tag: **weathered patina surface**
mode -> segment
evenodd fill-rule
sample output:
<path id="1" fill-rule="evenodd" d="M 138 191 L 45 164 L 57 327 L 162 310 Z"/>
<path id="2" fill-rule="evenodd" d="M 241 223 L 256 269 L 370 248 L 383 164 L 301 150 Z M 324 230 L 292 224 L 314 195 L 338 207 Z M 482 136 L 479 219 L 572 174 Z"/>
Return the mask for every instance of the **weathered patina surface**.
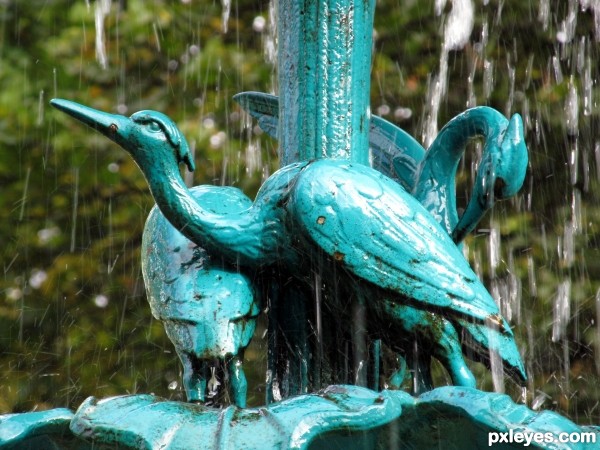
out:
<path id="1" fill-rule="evenodd" d="M 430 432 L 420 439 L 409 431 L 442 420 L 445 429 L 473 425 L 473 438 L 458 436 L 455 448 L 479 445 L 483 431 L 535 423 L 534 414 L 502 399 L 508 409 L 496 412 L 497 396 L 470 389 L 476 383 L 463 357 L 463 348 L 484 364 L 497 355 L 508 374 L 521 381 L 527 377 L 510 327 L 456 246 L 497 200 L 514 194 L 522 184 L 528 158 L 519 116 L 509 120 L 490 108 L 476 108 L 454 118 L 427 151 L 403 131 L 380 118 L 371 119 L 368 98 L 374 0 L 279 0 L 279 84 L 281 100 L 252 93 L 238 97 L 266 130 L 279 138 L 282 167 L 263 184 L 254 202 L 232 187 L 200 186 L 189 190 L 181 178 L 179 164 L 195 169 L 186 139 L 169 118 L 155 111 L 141 111 L 129 117 L 104 113 L 67 100 L 53 100 L 52 105 L 104 134 L 129 152 L 145 175 L 157 205 L 146 223 L 142 253 L 144 278 L 152 314 L 163 322 L 183 364 L 184 384 L 189 403 L 173 402 L 147 395 L 85 401 L 69 424 L 73 434 L 94 445 L 130 448 L 328 448 L 350 444 L 362 448 L 437 448 L 440 444 Z M 243 352 L 252 337 L 257 315 L 265 303 L 269 312 L 268 401 L 292 397 L 260 408 L 244 409 L 247 387 L 242 364 Z M 469 137 L 484 136 L 484 148 L 471 200 L 463 217 L 457 216 L 454 183 L 457 166 Z M 432 355 L 442 363 L 459 389 L 436 391 L 417 399 L 401 391 L 379 391 L 380 379 L 397 388 L 408 373 L 404 359 L 408 360 L 417 393 L 433 388 L 430 371 Z M 214 409 L 203 404 L 219 385 L 213 368 L 225 365 L 231 405 Z M 400 355 L 400 367 L 381 374 L 381 344 Z M 462 398 L 483 406 L 474 415 L 464 412 Z M 490 410 L 506 419 L 503 423 L 491 421 Z M 344 351 L 330 344 L 349 343 Z M 43 413 L 38 422 L 51 418 L 53 413 Z M 562 417 L 549 421 L 558 428 Z"/>

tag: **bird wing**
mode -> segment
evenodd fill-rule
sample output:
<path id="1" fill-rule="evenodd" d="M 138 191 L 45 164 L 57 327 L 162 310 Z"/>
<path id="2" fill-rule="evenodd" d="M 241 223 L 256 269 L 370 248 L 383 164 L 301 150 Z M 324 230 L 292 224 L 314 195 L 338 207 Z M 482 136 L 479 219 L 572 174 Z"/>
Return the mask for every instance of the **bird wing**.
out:
<path id="1" fill-rule="evenodd" d="M 290 195 L 288 205 L 301 242 L 316 245 L 353 275 L 378 286 L 395 292 L 421 308 L 431 307 L 499 324 L 504 332 L 510 333 L 510 329 L 499 313 L 497 306 L 448 235 L 427 211 L 397 183 L 368 167 L 346 161 L 325 159 L 312 162 L 301 173 Z"/>
<path id="2" fill-rule="evenodd" d="M 371 167 L 402 184 L 405 189 L 412 191 L 420 164 L 425 155 L 425 150 L 415 139 L 402 129 L 382 118 L 375 115 L 371 117 L 369 141 L 372 156 Z"/>
<path id="3" fill-rule="evenodd" d="M 213 258 L 206 250 L 187 239 L 169 222 L 156 205 L 151 211 L 145 224 L 142 242 L 142 272 L 153 316 L 160 320 L 171 319 L 206 321 L 214 315 L 211 309 L 217 301 L 229 305 L 231 317 L 241 317 L 249 313 L 246 309 L 234 310 L 238 305 L 249 306 L 252 315 L 258 315 L 258 307 L 253 301 L 253 293 L 248 288 L 249 282 L 244 275 L 228 268 L 222 263 L 221 258 Z M 196 186 L 190 189 L 191 195 L 213 213 L 220 213 L 248 209 L 252 204 L 251 200 L 234 187 Z M 231 296 L 246 299 L 245 301 L 227 301 Z M 209 298 L 214 300 L 199 302 L 199 298 Z"/>
<path id="4" fill-rule="evenodd" d="M 458 317 L 457 321 L 459 333 L 461 334 L 464 346 L 472 350 L 469 354 L 479 358 L 488 366 L 492 366 L 490 355 L 496 354 L 509 366 L 504 368 L 510 375 L 514 375 L 524 381 L 527 377 L 520 353 L 512 334 L 503 333 L 498 331 L 497 327 L 487 326 L 467 320 Z"/>
<path id="5" fill-rule="evenodd" d="M 380 117 L 373 115 L 370 121 L 369 145 L 370 149 L 370 166 L 402 184 L 406 189 L 410 190 L 414 187 L 417 169 L 425 154 L 425 150 L 413 137 L 397 126 Z M 244 92 L 234 96 L 234 100 L 239 103 L 242 108 L 258 121 L 260 128 L 272 138 L 278 139 L 279 101 L 277 96 L 258 92 Z"/>

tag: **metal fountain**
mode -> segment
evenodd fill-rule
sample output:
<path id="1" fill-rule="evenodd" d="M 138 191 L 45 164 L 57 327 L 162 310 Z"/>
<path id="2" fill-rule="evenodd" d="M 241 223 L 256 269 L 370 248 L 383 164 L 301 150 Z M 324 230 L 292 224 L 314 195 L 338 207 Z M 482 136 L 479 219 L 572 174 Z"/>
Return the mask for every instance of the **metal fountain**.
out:
<path id="1" fill-rule="evenodd" d="M 236 188 L 203 185 L 187 189 L 178 168 L 183 162 L 190 171 L 195 167 L 185 137 L 168 117 L 154 111 L 140 111 L 128 117 L 104 113 L 67 100 L 54 99 L 52 105 L 115 141 L 132 156 L 144 174 L 156 203 L 145 225 L 142 248 L 142 269 L 152 315 L 161 321 L 180 358 L 187 402 L 168 401 L 152 395 L 130 395 L 104 399 L 88 398 L 75 413 L 64 409 L 0 416 L 0 448 L 74 448 L 221 449 L 420 448 L 477 448 L 487 446 L 493 433 L 500 437 L 515 430 L 536 437 L 583 430 L 568 420 L 551 412 L 535 413 L 502 394 L 479 392 L 464 356 L 491 366 L 498 365 L 519 384 L 528 378 L 509 324 L 463 256 L 459 245 L 496 201 L 515 195 L 523 183 L 528 160 L 520 116 L 508 119 L 490 107 L 471 108 L 448 122 L 427 150 L 400 128 L 370 113 L 369 98 L 374 0 L 279 0 L 279 51 L 278 74 L 279 97 L 247 91 L 234 97 L 267 133 L 279 140 L 281 169 L 269 177 L 253 201 Z M 268 374 L 265 406 L 247 409 L 243 354 L 251 339 L 261 310 L 268 314 Z M 483 137 L 484 146 L 470 200 L 462 216 L 457 213 L 454 176 L 469 138 Z M 434 389 L 430 365 L 435 357 L 448 373 L 453 385 Z M 383 351 L 397 354 L 398 366 L 383 371 Z M 531 448 L 566 448 L 544 439 L 530 441 Z M 521 448 L 520 444 L 499 440 L 498 448 Z M 412 378 L 412 395 L 400 389 L 407 378 Z"/>

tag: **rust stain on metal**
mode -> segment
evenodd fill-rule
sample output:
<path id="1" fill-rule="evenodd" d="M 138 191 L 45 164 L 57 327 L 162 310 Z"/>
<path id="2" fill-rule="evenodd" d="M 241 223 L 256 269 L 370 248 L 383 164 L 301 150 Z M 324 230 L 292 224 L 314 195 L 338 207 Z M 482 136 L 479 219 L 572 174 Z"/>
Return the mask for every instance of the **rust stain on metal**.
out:
<path id="1" fill-rule="evenodd" d="M 334 259 L 334 260 L 339 261 L 343 261 L 345 257 L 345 254 L 337 251 L 335 251 L 333 255 Z"/>

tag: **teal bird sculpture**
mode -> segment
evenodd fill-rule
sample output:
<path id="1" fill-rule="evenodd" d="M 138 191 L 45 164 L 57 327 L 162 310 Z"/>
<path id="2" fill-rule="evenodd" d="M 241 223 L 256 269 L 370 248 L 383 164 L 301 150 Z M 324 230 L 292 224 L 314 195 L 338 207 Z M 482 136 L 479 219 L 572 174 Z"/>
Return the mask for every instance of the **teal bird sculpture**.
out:
<path id="1" fill-rule="evenodd" d="M 188 401 L 204 402 L 207 396 L 214 392 L 219 379 L 209 370 L 224 360 L 228 374 L 230 400 L 239 407 L 246 407 L 247 384 L 242 364 L 243 352 L 253 335 L 260 304 L 259 294 L 245 274 L 183 236 L 178 230 L 191 231 L 195 229 L 186 225 L 196 222 L 194 206 L 202 203 L 206 215 L 222 217 L 247 210 L 253 202 L 237 189 L 228 187 L 198 186 L 188 191 L 180 176 L 178 166 L 181 162 L 193 171 L 194 166 L 187 142 L 170 119 L 161 113 L 150 111 L 137 112 L 131 118 L 109 115 L 66 100 L 52 100 L 52 105 L 100 131 L 135 155 L 137 163 L 142 167 L 157 202 L 165 207 L 165 216 L 157 206 L 152 209 L 145 225 L 142 243 L 142 271 L 153 316 L 163 322 L 167 335 L 173 343 L 183 367 L 183 383 Z M 176 223 L 171 224 L 165 217 Z"/>
<path id="2" fill-rule="evenodd" d="M 447 123 L 426 151 L 415 139 L 402 129 L 381 117 L 373 115 L 370 121 L 369 139 L 371 167 L 398 182 L 420 202 L 448 231 L 456 243 L 460 243 L 476 226 L 496 201 L 512 197 L 520 190 L 523 184 L 528 164 L 528 151 L 525 143 L 523 125 L 520 115 L 516 114 L 509 120 L 493 108 L 482 106 L 472 108 L 458 115 Z M 262 130 L 273 138 L 278 139 L 279 100 L 277 96 L 258 92 L 243 92 L 233 97 L 258 123 Z M 478 137 L 483 138 L 483 147 L 470 199 L 465 210 L 459 220 L 456 201 L 456 175 L 459 163 L 470 140 Z"/>
<path id="3" fill-rule="evenodd" d="M 498 308 L 446 231 L 417 200 L 396 182 L 369 167 L 342 160 L 327 159 L 290 164 L 273 174 L 262 186 L 253 203 L 237 189 L 204 186 L 212 200 L 225 206 L 211 207 L 196 199 L 183 183 L 178 166 L 182 162 L 190 164 L 185 139 L 172 122 L 162 114 L 150 111 L 137 112 L 130 118 L 104 113 L 64 100 L 52 100 L 54 106 L 96 129 L 119 144 L 130 153 L 145 175 L 158 206 L 169 222 L 187 238 L 204 249 L 213 261 L 224 257 L 231 274 L 237 269 L 249 278 L 270 266 L 275 266 L 301 281 L 313 261 L 322 260 L 322 273 L 341 274 L 350 294 L 355 291 L 368 312 L 371 334 L 399 352 L 406 354 L 408 343 L 416 339 L 443 363 L 456 385 L 474 386 L 474 379 L 463 358 L 461 345 L 472 351 L 471 355 L 489 365 L 491 354 L 500 357 L 508 373 L 523 381 L 526 376 L 510 327 L 500 315 Z M 195 353 L 201 358 L 190 339 L 182 339 L 180 344 L 187 353 Z M 191 298 L 182 297 L 177 301 L 194 303 Z M 146 258 L 164 258 L 153 253 Z M 327 258 L 310 258 L 317 253 Z"/>
<path id="4" fill-rule="evenodd" d="M 369 160 L 372 167 L 398 183 L 414 196 L 440 225 L 444 227 L 455 243 L 459 244 L 493 206 L 496 201 L 511 197 L 519 191 L 523 183 L 528 163 L 528 156 L 521 118 L 517 113 L 509 120 L 495 109 L 483 106 L 470 109 L 449 121 L 426 151 L 412 136 L 402 129 L 378 116 L 371 116 L 369 136 L 370 156 Z M 483 146 L 470 199 L 464 212 L 459 219 L 455 194 L 457 169 L 469 140 L 476 137 L 483 138 Z M 278 138 L 279 99 L 275 96 L 258 92 L 244 92 L 233 97 L 251 116 L 258 120 L 259 126 L 272 137 Z M 430 388 L 429 357 L 426 350 L 420 361 L 413 362 L 414 372 L 419 373 L 417 391 L 422 391 Z M 402 327 L 405 331 L 412 330 L 424 319 L 421 312 L 408 304 L 403 304 L 401 313 L 397 304 L 397 315 L 406 319 Z M 467 328 L 470 336 L 477 336 L 478 345 L 484 348 L 489 347 L 489 334 L 486 328 L 463 321 L 461 328 Z M 460 348 L 459 340 L 451 337 L 457 335 L 445 319 L 428 320 L 446 330 L 446 348 Z M 401 376 L 394 374 L 389 384 L 396 386 L 401 384 Z M 430 331 L 436 330 L 436 326 L 429 326 Z M 438 336 L 443 335 L 440 328 Z"/>

